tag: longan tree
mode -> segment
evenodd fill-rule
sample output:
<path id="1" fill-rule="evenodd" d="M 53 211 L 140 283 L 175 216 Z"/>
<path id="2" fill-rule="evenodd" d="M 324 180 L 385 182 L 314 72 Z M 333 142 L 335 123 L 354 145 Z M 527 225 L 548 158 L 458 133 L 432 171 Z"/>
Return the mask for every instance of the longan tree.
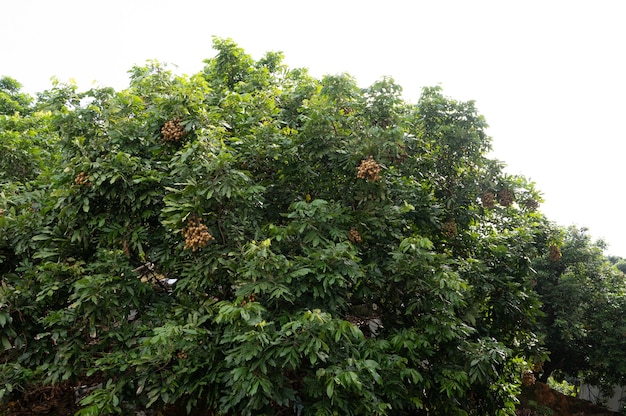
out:
<path id="1" fill-rule="evenodd" d="M 48 175 L 49 192 L 37 195 L 38 210 L 29 209 L 20 192 L 1 196 L 2 272 L 0 331 L 3 343 L 0 399 L 19 400 L 29 385 L 97 386 L 81 399 L 79 414 L 114 414 L 142 408 L 183 409 L 223 415 L 280 414 L 315 415 L 429 414 L 488 415 L 511 413 L 527 361 L 543 354 L 536 333 L 539 310 L 533 286 L 531 261 L 549 251 L 545 219 L 537 209 L 541 199 L 530 181 L 503 173 L 501 163 L 487 157 L 491 142 L 473 102 L 461 102 L 445 97 L 439 88 L 425 88 L 417 105 L 402 100 L 400 87 L 387 77 L 363 89 L 348 74 L 312 78 L 306 70 L 286 68 L 279 53 L 270 53 L 255 61 L 229 39 L 213 42 L 217 53 L 199 74 L 178 77 L 157 61 L 131 70 L 129 87 L 121 91 L 103 87 L 79 93 L 75 86 L 59 84 L 40 95 L 36 107 L 47 114 L 46 128 L 55 134 L 59 161 Z"/>

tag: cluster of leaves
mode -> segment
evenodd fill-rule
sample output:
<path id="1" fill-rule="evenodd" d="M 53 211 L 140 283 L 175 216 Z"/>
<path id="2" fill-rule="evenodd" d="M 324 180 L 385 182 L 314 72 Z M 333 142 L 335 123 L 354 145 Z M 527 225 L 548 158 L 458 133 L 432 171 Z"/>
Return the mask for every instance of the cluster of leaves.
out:
<path id="1" fill-rule="evenodd" d="M 543 379 L 547 379 L 556 369 L 563 379 L 582 379 L 586 383 L 612 389 L 614 385 L 626 385 L 625 349 L 626 343 L 626 326 L 622 318 L 626 312 L 626 288 L 624 272 L 614 265 L 624 260 L 606 258 L 603 253 L 605 246 L 602 241 L 592 241 L 587 229 L 572 226 L 552 236 L 559 242 L 561 257 L 545 256 L 534 261 L 538 271 L 536 289 L 542 300 L 544 315 L 543 322 L 546 346 L 551 352 L 551 360 L 543 365 Z"/>
<path id="2" fill-rule="evenodd" d="M 502 173 L 502 164 L 485 156 L 490 147 L 485 123 L 472 102 L 459 102 L 445 97 L 439 88 L 426 88 L 415 106 L 402 100 L 400 87 L 387 78 L 361 89 L 347 74 L 314 79 L 304 69 L 287 69 L 277 52 L 255 61 L 230 40 L 215 39 L 216 57 L 207 60 L 203 71 L 192 76 L 176 76 L 156 61 L 130 71 L 130 87 L 118 92 L 106 87 L 79 93 L 74 85 L 57 84 L 43 93 L 24 115 L 14 111 L 1 120 L 0 133 L 52 155 L 24 165 L 32 180 L 22 185 L 3 164 L 0 227 L 0 336 L 4 349 L 0 366 L 0 400 L 16 399 L 29 385 L 96 380 L 102 383 L 82 400 L 82 415 L 125 413 L 131 408 L 176 406 L 188 409 L 211 409 L 219 414 L 375 415 L 400 414 L 493 415 L 511 413 L 527 359 L 545 357 L 537 334 L 543 323 L 533 264 L 547 257 L 554 230 L 535 206 L 541 199 L 531 182 Z M 189 250 L 184 231 L 192 219 L 213 237 Z M 375 181 L 359 176 L 358 168 L 364 159 L 376 168 Z M 181 129 L 174 141 L 162 137 L 165 124 Z M 485 193 L 508 196 L 485 204 Z"/>

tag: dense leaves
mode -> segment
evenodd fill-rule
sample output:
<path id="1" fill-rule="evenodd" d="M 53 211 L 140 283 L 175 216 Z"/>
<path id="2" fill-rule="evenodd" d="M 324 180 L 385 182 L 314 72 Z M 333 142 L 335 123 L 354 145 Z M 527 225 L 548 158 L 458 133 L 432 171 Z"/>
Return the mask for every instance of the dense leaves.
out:
<path id="1" fill-rule="evenodd" d="M 556 229 L 536 210 L 541 198 L 530 181 L 504 174 L 500 163 L 487 157 L 490 145 L 485 123 L 472 102 L 459 102 L 444 96 L 439 88 L 425 88 L 417 105 L 403 101 L 400 87 L 387 77 L 363 89 L 347 74 L 314 79 L 305 70 L 286 68 L 279 53 L 269 53 L 257 62 L 230 40 L 215 39 L 216 54 L 199 74 L 178 77 L 157 61 L 131 70 L 129 88 L 118 92 L 106 87 L 80 92 L 73 86 L 57 83 L 32 105 L 10 84 L 4 87 L 11 109 L 0 122 L 0 135 L 15 153 L 0 155 L 2 188 L 0 195 L 0 337 L 3 343 L 0 400 L 17 400 L 32 385 L 91 382 L 98 387 L 82 398 L 80 415 L 127 413 L 132 408 L 208 409 L 223 415 L 282 414 L 311 415 L 433 414 L 488 415 L 511 413 L 525 368 L 546 357 L 538 330 L 551 332 L 560 318 L 571 320 L 556 329 L 560 336 L 590 310 L 566 317 L 556 309 L 542 313 L 540 299 L 552 306 L 554 279 L 585 294 L 588 286 L 577 286 L 587 271 L 546 263 Z M 619 305 L 619 297 L 609 292 L 600 296 Z M 613 285 L 622 278 L 611 269 Z"/>
<path id="2" fill-rule="evenodd" d="M 543 320 L 546 347 L 551 351 L 551 360 L 543 365 L 543 375 L 545 379 L 555 370 L 570 378 L 582 378 L 585 382 L 606 387 L 626 383 L 626 371 L 624 354 L 626 341 L 626 327 L 622 318 L 626 310 L 626 296 L 623 272 L 618 269 L 603 254 L 604 242 L 592 241 L 586 229 L 571 227 L 553 235 L 553 250 L 547 255 L 536 259 L 535 264 L 538 271 L 536 288 L 544 304 L 545 315 Z"/>

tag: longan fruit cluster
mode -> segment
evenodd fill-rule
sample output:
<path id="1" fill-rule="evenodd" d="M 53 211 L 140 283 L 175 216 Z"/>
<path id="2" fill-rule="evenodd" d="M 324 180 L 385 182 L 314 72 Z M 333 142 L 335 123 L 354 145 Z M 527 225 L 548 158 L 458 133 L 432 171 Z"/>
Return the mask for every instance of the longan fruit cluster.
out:
<path id="1" fill-rule="evenodd" d="M 362 238 L 359 233 L 355 228 L 352 228 L 348 233 L 348 239 L 353 243 L 354 243 L 358 244 L 362 242 Z"/>
<path id="2" fill-rule="evenodd" d="M 192 217 L 188 220 L 187 227 L 182 229 L 182 233 L 186 240 L 184 248 L 186 250 L 190 249 L 194 252 L 201 248 L 205 247 L 211 241 L 215 240 L 208 230 L 207 226 L 203 224 L 201 219 L 196 217 Z"/>
<path id="3" fill-rule="evenodd" d="M 181 118 L 177 118 L 172 120 L 168 120 L 161 129 L 161 133 L 164 141 L 169 142 L 177 142 L 183 139 L 185 135 L 185 129 L 181 123 Z"/>
<path id="4" fill-rule="evenodd" d="M 367 159 L 363 159 L 360 164 L 357 168 L 357 178 L 364 179 L 374 182 L 380 180 L 381 165 L 374 160 L 373 156 L 370 155 Z"/>
<path id="5" fill-rule="evenodd" d="M 553 262 L 557 262 L 562 258 L 562 254 L 558 246 L 552 244 L 550 247 L 549 259 Z"/>
<path id="6" fill-rule="evenodd" d="M 512 192 L 507 189 L 503 189 L 498 192 L 498 199 L 499 203 L 503 206 L 508 207 L 512 204 L 514 200 L 514 196 Z"/>
<path id="7" fill-rule="evenodd" d="M 457 227 L 456 223 L 454 219 L 451 219 L 442 224 L 442 234 L 446 237 L 450 238 L 456 236 L 458 233 Z"/>
<path id="8" fill-rule="evenodd" d="M 523 385 L 528 387 L 534 385 L 536 381 L 536 379 L 532 371 L 526 370 L 525 370 L 522 375 L 522 383 Z"/>
<path id="9" fill-rule="evenodd" d="M 0 208 L 0 217 L 3 217 L 4 215 L 4 209 Z"/>
<path id="10" fill-rule="evenodd" d="M 257 299 L 255 294 L 251 294 L 243 299 L 241 302 L 241 306 L 245 306 L 247 303 L 251 303 L 256 302 Z"/>
<path id="11" fill-rule="evenodd" d="M 484 208 L 489 209 L 493 209 L 495 206 L 495 197 L 494 193 L 487 191 L 482 194 L 481 199 L 482 204 Z"/>
<path id="12" fill-rule="evenodd" d="M 539 206 L 539 202 L 532 198 L 528 198 L 524 203 L 525 206 L 528 210 L 533 212 L 536 211 Z"/>
<path id="13" fill-rule="evenodd" d="M 188 357 L 187 351 L 181 350 L 177 352 L 177 358 L 182 360 L 183 359 L 187 359 Z"/>
<path id="14" fill-rule="evenodd" d="M 75 177 L 74 182 L 75 184 L 81 186 L 86 185 L 84 186 L 89 186 L 92 184 L 89 180 L 89 176 L 87 172 L 81 172 Z"/>

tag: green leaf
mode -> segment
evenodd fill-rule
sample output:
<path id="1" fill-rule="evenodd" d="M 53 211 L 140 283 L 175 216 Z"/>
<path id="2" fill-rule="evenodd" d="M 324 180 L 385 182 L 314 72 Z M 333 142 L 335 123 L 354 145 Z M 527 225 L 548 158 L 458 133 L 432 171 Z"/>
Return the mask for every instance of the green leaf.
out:
<path id="1" fill-rule="evenodd" d="M 327 382 L 326 389 L 326 394 L 328 398 L 332 398 L 334 394 L 335 385 L 332 379 L 331 379 Z"/>
<path id="2" fill-rule="evenodd" d="M 312 273 L 312 269 L 305 267 L 304 267 L 290 273 L 290 276 L 294 278 L 296 278 L 304 276 L 310 273 Z"/>
<path id="3" fill-rule="evenodd" d="M 4 346 L 5 350 L 8 350 L 13 348 L 13 346 L 9 340 L 5 335 L 2 335 L 0 338 L 1 341 L 3 346 Z"/>
<path id="4" fill-rule="evenodd" d="M 52 257 L 57 257 L 59 256 L 59 252 L 53 249 L 41 249 L 43 250 L 39 250 L 33 254 L 33 258 L 38 259 L 46 259 Z"/>

